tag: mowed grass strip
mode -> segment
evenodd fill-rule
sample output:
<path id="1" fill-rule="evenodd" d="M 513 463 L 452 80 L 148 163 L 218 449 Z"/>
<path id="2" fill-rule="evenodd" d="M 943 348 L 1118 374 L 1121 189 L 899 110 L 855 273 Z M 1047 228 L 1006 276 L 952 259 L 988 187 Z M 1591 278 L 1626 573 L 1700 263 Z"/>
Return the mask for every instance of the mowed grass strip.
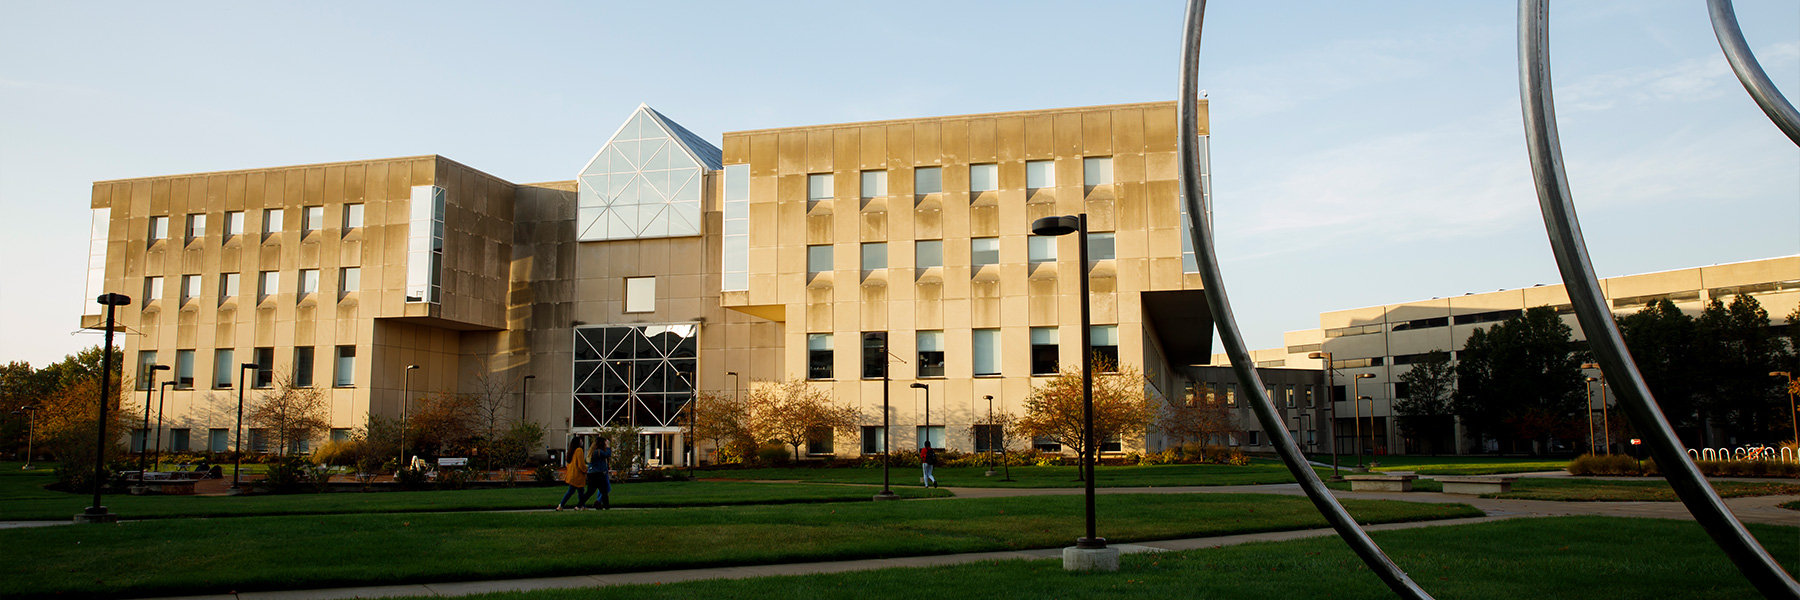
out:
<path id="1" fill-rule="evenodd" d="M 1516 499 L 1580 502 L 1611 502 L 1642 501 L 1675 502 L 1679 500 L 1667 482 L 1660 480 L 1637 481 L 1566 478 L 1521 478 L 1515 481 L 1510 492 L 1498 494 L 1483 494 L 1481 498 Z M 1710 481 L 1711 485 L 1724 498 L 1776 495 L 1800 495 L 1800 484 L 1726 481 Z M 1422 478 L 1414 481 L 1414 490 L 1424 492 L 1442 492 L 1442 484 L 1438 481 Z M 1351 490 L 1350 482 L 1329 482 L 1326 486 L 1339 490 Z"/>
<path id="2" fill-rule="evenodd" d="M 582 600 L 599 596 L 636 600 L 680 598 L 795 598 L 861 600 L 937 598 L 1294 598 L 1389 599 L 1394 595 L 1337 538 L 1317 538 L 1190 551 L 1125 556 L 1117 573 L 1068 573 L 1055 561 L 1001 561 L 945 567 L 886 569 L 834 574 L 694 582 L 492 594 L 468 597 L 481 600 Z M 1521 598 L 1731 600 L 1761 597 L 1695 523 L 1667 520 L 1562 516 L 1374 533 L 1375 540 L 1427 591 L 1440 598 L 1511 600 Z M 1791 573 L 1800 568 L 1800 528 L 1749 525 L 1751 530 Z"/>
<path id="3" fill-rule="evenodd" d="M 1292 483 L 1294 479 L 1282 463 L 1275 460 L 1257 460 L 1246 466 L 1197 464 L 1130 466 L 1100 466 L 1096 468 L 1096 487 L 1156 487 L 1250 485 Z M 969 467 L 937 467 L 933 475 L 943 487 L 1016 488 L 1073 488 L 1082 486 L 1076 466 L 1010 467 L 1010 476 L 1014 481 L 1003 481 L 1009 470 L 997 468 L 994 477 L 985 476 L 986 466 Z M 882 468 L 841 467 L 837 468 L 782 468 L 726 469 L 698 472 L 700 478 L 846 483 L 881 485 L 883 480 Z M 890 474 L 892 487 L 920 487 L 921 470 L 917 467 L 894 467 Z"/>
<path id="4" fill-rule="evenodd" d="M 1569 463 L 1568 459 L 1556 460 L 1550 459 L 1462 456 L 1409 456 L 1390 455 L 1374 458 L 1381 464 L 1373 471 L 1412 471 L 1422 475 L 1480 475 L 1529 472 L 1562 471 Z M 1347 457 L 1339 456 L 1339 466 L 1356 464 L 1356 456 Z M 1364 457 L 1366 463 L 1370 457 Z M 1328 456 L 1324 462 L 1330 461 Z"/>
<path id="5" fill-rule="evenodd" d="M 1066 546 L 1082 533 L 1081 496 L 1007 498 L 547 513 L 376 514 L 145 521 L 105 526 L 66 526 L 0 530 L 0 574 L 8 598 L 139 597 L 511 578 L 957 553 Z M 1098 497 L 1100 533 L 1119 542 L 1325 527 L 1325 522 L 1305 498 L 1251 494 L 1123 494 Z M 1481 512 L 1467 505 L 1348 500 L 1345 505 L 1363 523 L 1480 516 Z"/>

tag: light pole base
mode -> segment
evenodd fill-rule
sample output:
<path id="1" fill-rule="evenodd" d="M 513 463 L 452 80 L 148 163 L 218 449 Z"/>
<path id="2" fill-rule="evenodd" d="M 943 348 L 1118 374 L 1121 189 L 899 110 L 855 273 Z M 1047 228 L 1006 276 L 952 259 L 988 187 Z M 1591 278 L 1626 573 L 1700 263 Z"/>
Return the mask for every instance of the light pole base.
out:
<path id="1" fill-rule="evenodd" d="M 984 472 L 984 477 L 991 477 L 995 475 L 997 473 L 993 470 L 990 469 Z"/>
<path id="2" fill-rule="evenodd" d="M 119 515 L 107 511 L 106 507 L 99 507 L 99 511 L 95 512 L 92 508 L 88 509 L 82 513 L 73 516 L 73 522 L 79 524 L 100 524 L 117 523 L 119 519 Z"/>
<path id="3" fill-rule="evenodd" d="M 21 470 L 28 471 L 37 469 L 36 467 L 30 464 L 26 464 L 22 466 Z"/>
<path id="4" fill-rule="evenodd" d="M 236 496 L 243 495 L 247 492 L 245 489 L 237 487 L 233 487 L 226 490 L 226 496 Z"/>
<path id="5" fill-rule="evenodd" d="M 1077 546 L 1063 548 L 1063 568 L 1067 571 L 1100 571 L 1117 572 L 1120 567 L 1120 553 L 1118 549 L 1110 547 L 1098 548 L 1084 548 Z"/>
<path id="6" fill-rule="evenodd" d="M 873 501 L 889 501 L 900 500 L 899 496 L 895 494 L 890 490 L 884 490 L 873 496 Z"/>

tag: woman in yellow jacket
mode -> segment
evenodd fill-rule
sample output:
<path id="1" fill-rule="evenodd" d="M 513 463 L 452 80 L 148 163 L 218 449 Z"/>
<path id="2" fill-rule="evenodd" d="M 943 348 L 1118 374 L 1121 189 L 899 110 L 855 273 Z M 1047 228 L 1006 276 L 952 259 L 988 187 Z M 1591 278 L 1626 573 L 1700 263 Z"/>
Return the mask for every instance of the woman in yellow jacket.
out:
<path id="1" fill-rule="evenodd" d="M 580 510 L 587 500 L 588 495 L 584 490 L 587 484 L 587 465 L 580 437 L 574 437 L 569 444 L 569 459 L 562 479 L 569 487 L 562 499 L 554 509 L 560 511 L 564 509 L 567 502 L 571 496 L 578 498 L 574 510 Z"/>

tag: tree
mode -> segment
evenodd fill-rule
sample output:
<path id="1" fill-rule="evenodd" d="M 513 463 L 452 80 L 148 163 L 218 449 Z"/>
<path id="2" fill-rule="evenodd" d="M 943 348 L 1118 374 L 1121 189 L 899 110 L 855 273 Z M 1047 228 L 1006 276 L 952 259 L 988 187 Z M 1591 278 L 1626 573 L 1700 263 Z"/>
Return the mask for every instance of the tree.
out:
<path id="1" fill-rule="evenodd" d="M 1448 352 L 1435 350 L 1427 354 L 1424 361 L 1413 364 L 1410 369 L 1396 379 L 1397 387 L 1405 393 L 1393 403 L 1393 408 L 1401 434 L 1410 439 L 1420 439 L 1426 446 L 1427 452 L 1437 452 L 1437 444 L 1453 426 L 1450 400 L 1454 391 L 1455 374 Z"/>
<path id="2" fill-rule="evenodd" d="M 284 456 L 291 452 L 296 451 L 301 443 L 322 437 L 330 430 L 329 405 L 321 391 L 311 387 L 295 387 L 287 377 L 279 377 L 273 390 L 260 394 L 258 402 L 251 408 L 248 419 L 252 427 L 259 427 L 268 430 L 278 448 L 277 452 Z"/>
<path id="3" fill-rule="evenodd" d="M 517 411 L 517 394 L 514 389 L 512 378 L 502 373 L 479 370 L 470 375 L 469 379 L 471 391 L 467 394 L 472 429 L 479 432 L 473 444 L 476 461 L 484 471 L 495 467 L 497 460 L 504 462 L 502 455 L 511 450 L 502 448 L 510 424 L 516 420 L 513 416 Z"/>
<path id="4" fill-rule="evenodd" d="M 1744 441 L 1778 441 L 1787 437 L 1786 391 L 1770 384 L 1768 373 L 1791 361 L 1786 343 L 1774 334 L 1767 312 L 1753 296 L 1738 294 L 1728 305 L 1715 298 L 1709 303 L 1699 320 L 1707 372 L 1701 380 L 1702 394 L 1707 398 L 1701 407 L 1730 435 Z"/>
<path id="5" fill-rule="evenodd" d="M 475 400 L 467 395 L 440 391 L 415 401 L 405 423 L 405 437 L 413 452 L 429 456 L 443 456 L 466 452 L 470 449 L 472 438 L 476 437 L 477 408 Z"/>
<path id="6" fill-rule="evenodd" d="M 1616 319 L 1633 360 L 1662 412 L 1676 429 L 1684 433 L 1690 445 L 1700 444 L 1701 398 L 1700 387 L 1710 369 L 1711 358 L 1701 353 L 1699 327 L 1695 320 L 1665 298 L 1648 303 L 1642 310 Z"/>
<path id="7" fill-rule="evenodd" d="M 1081 373 L 1076 367 L 1066 368 L 1057 376 L 1034 388 L 1025 402 L 1026 413 L 1017 424 L 1021 434 L 1050 439 L 1081 454 L 1089 450 L 1084 443 L 1083 393 Z M 1140 436 L 1154 420 L 1157 411 L 1144 394 L 1144 380 L 1137 368 L 1126 366 L 1109 373 L 1109 365 L 1097 364 L 1093 369 L 1097 376 L 1093 383 L 1093 406 L 1094 436 L 1097 441 L 1127 436 Z"/>
<path id="8" fill-rule="evenodd" d="M 113 387 L 114 395 L 109 399 L 107 432 L 109 437 L 103 449 L 96 447 L 100 389 L 99 377 L 75 381 L 61 387 L 45 398 L 37 418 L 38 433 L 47 448 L 61 463 L 56 470 L 57 482 L 65 491 L 91 491 L 95 483 L 92 478 L 96 451 L 103 451 L 106 457 L 121 457 L 127 453 L 125 441 L 137 420 L 131 417 L 137 411 L 129 390 L 118 387 L 120 383 L 129 384 L 129 380 L 121 381 L 116 374 Z"/>
<path id="9" fill-rule="evenodd" d="M 1179 398 L 1170 398 L 1162 405 L 1156 428 L 1178 446 L 1191 442 L 1206 446 L 1218 444 L 1243 431 L 1236 417 L 1236 410 L 1212 393 L 1196 394 L 1190 391 Z"/>
<path id="10" fill-rule="evenodd" d="M 694 438 L 713 441 L 715 465 L 724 461 L 721 452 L 742 457 L 748 456 L 754 451 L 754 441 L 749 429 L 750 416 L 746 403 L 730 395 L 707 391 L 703 391 L 686 407 L 693 419 Z M 736 451 L 729 451 L 734 445 Z"/>
<path id="11" fill-rule="evenodd" d="M 1583 435 L 1584 416 L 1580 418 L 1583 377 L 1580 358 L 1573 353 L 1572 331 L 1550 306 L 1534 307 L 1489 328 L 1472 332 L 1464 347 L 1456 370 L 1457 388 L 1452 403 L 1453 410 L 1473 432 L 1499 438 L 1532 442 L 1534 453 L 1548 450 L 1554 438 L 1572 439 Z"/>
<path id="12" fill-rule="evenodd" d="M 835 405 L 827 392 L 814 387 L 804 380 L 796 379 L 781 383 L 754 382 L 748 400 L 751 430 L 757 441 L 778 442 L 793 447 L 796 460 L 803 458 L 800 448 L 820 429 L 829 428 L 833 431 L 841 431 L 854 427 L 860 422 L 861 414 L 856 408 Z"/>

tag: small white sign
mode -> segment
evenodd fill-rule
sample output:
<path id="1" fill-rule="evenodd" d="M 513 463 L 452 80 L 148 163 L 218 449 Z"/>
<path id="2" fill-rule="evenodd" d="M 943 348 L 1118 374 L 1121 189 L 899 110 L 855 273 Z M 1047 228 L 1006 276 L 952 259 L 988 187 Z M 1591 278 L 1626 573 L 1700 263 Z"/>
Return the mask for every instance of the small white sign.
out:
<path id="1" fill-rule="evenodd" d="M 437 460 L 439 467 L 450 467 L 455 466 L 459 467 L 468 465 L 468 458 L 440 458 Z"/>

